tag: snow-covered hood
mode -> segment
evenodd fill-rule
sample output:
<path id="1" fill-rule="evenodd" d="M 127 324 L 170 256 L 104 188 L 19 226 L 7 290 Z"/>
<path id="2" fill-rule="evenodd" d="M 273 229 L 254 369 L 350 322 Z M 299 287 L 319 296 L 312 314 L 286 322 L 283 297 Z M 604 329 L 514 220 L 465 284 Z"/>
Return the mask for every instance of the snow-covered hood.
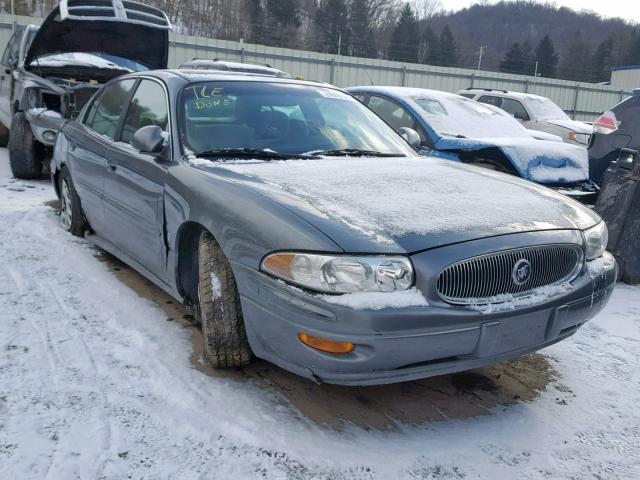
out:
<path id="1" fill-rule="evenodd" d="M 482 138 L 478 139 L 442 137 L 435 144 L 435 149 L 448 151 L 475 150 L 494 147 L 500 149 L 518 172 L 524 179 L 544 184 L 570 184 L 587 180 L 589 175 L 588 152 L 583 147 L 566 143 L 553 142 L 531 138 Z"/>
<path id="2" fill-rule="evenodd" d="M 569 119 L 544 119 L 543 122 L 562 127 L 567 129 L 572 130 L 577 133 L 584 134 L 591 134 L 593 130 L 593 127 L 583 122 L 578 121 Z"/>
<path id="3" fill-rule="evenodd" d="M 58 5 L 50 13 L 39 28 L 27 52 L 24 63 L 26 69 L 33 69 L 32 64 L 37 57 L 69 53 L 78 53 L 103 54 L 133 61 L 150 69 L 162 69 L 167 67 L 169 40 L 167 27 L 153 27 L 146 24 L 136 23 L 127 19 L 119 20 L 108 16 L 103 20 L 97 20 L 93 17 L 77 17 L 61 16 L 61 9 Z"/>
<path id="4" fill-rule="evenodd" d="M 192 162 L 197 168 L 214 170 L 284 206 L 316 227 L 347 251 L 366 252 L 411 252 L 462 241 L 510 233 L 555 229 L 585 229 L 599 222 L 599 217 L 589 209 L 550 190 L 514 177 L 453 162 L 426 157 L 410 158 L 332 158 L 313 160 L 263 161 L 244 161 L 217 163 L 196 160 Z"/>

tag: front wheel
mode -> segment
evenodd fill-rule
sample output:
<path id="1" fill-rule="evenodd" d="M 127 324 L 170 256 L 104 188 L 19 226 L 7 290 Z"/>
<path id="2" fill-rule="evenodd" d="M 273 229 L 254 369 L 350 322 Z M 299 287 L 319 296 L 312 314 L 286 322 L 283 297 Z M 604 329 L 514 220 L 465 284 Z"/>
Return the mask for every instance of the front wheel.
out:
<path id="1" fill-rule="evenodd" d="M 62 228 L 76 236 L 82 237 L 88 228 L 78 195 L 76 191 L 68 169 L 64 165 L 59 173 L 60 211 L 60 223 Z"/>
<path id="2" fill-rule="evenodd" d="M 24 179 L 31 179 L 38 178 L 42 175 L 43 161 L 42 145 L 35 139 L 33 133 L 24 113 L 25 112 L 16 112 L 12 119 L 8 144 L 11 170 L 14 177 Z"/>
<path id="3" fill-rule="evenodd" d="M 222 250 L 212 235 L 205 231 L 200 235 L 198 254 L 199 269 L 198 294 L 198 309 L 203 335 L 205 355 L 212 366 L 216 368 L 227 367 L 238 367 L 246 365 L 251 361 L 252 353 L 247 339 L 237 286 L 231 267 Z"/>

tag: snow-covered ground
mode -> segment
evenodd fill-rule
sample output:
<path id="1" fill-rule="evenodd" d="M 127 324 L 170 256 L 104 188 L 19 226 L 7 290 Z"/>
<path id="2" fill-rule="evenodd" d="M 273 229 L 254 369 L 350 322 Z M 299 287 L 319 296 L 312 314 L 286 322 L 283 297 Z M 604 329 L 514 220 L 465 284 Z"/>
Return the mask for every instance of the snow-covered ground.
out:
<path id="1" fill-rule="evenodd" d="M 283 479 L 640 479 L 640 288 L 620 285 L 607 309 L 570 339 L 526 360 L 476 372 L 392 386 L 354 389 L 314 385 L 263 364 L 246 374 L 211 374 L 192 361 L 192 331 L 177 322 L 167 322 L 166 306 L 139 294 L 90 245 L 61 231 L 49 202 L 55 197 L 47 181 L 14 181 L 8 172 L 5 150 L 0 150 L 0 479 L 233 479 L 256 478 Z M 475 385 L 464 385 L 469 378 L 484 379 Z M 510 392 L 531 392 L 527 399 Z M 320 415 L 313 415 L 326 404 L 330 406 Z M 142 287 L 156 291 L 137 278 Z"/>

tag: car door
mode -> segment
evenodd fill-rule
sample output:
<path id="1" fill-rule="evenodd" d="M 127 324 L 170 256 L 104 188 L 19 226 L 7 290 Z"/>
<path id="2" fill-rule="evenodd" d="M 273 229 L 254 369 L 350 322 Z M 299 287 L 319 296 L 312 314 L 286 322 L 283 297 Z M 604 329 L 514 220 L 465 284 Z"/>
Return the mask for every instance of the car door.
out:
<path id="1" fill-rule="evenodd" d="M 92 228 L 98 235 L 104 236 L 107 231 L 103 205 L 104 181 L 109 169 L 106 154 L 107 146 L 114 140 L 124 114 L 124 108 L 135 84 L 136 79 L 127 79 L 107 84 L 90 104 L 81 120 L 65 125 L 62 138 L 67 142 L 66 149 L 67 159 L 75 188 L 81 200 L 83 209 Z"/>
<path id="2" fill-rule="evenodd" d="M 10 127 L 12 115 L 12 100 L 14 84 L 14 71 L 17 66 L 19 60 L 20 46 L 24 29 L 19 28 L 12 35 L 2 56 L 0 71 L 0 121 L 8 128 Z"/>
<path id="3" fill-rule="evenodd" d="M 417 120 L 408 110 L 398 103 L 388 98 L 379 95 L 371 94 L 367 103 L 368 107 L 377 114 L 396 131 L 400 128 L 404 127 L 413 129 L 418 133 L 421 139 L 421 145 L 428 148 L 432 146 L 431 141 Z"/>
<path id="4" fill-rule="evenodd" d="M 148 270 L 160 278 L 164 277 L 166 256 L 163 201 L 165 182 L 169 160 L 155 157 L 138 151 L 131 144 L 135 132 L 141 127 L 155 125 L 168 132 L 168 105 L 166 91 L 163 85 L 157 80 L 144 78 L 139 83 L 129 103 L 120 131 L 118 141 L 111 145 L 107 152 L 108 170 L 106 175 L 103 200 L 106 220 L 108 227 L 107 239 Z"/>

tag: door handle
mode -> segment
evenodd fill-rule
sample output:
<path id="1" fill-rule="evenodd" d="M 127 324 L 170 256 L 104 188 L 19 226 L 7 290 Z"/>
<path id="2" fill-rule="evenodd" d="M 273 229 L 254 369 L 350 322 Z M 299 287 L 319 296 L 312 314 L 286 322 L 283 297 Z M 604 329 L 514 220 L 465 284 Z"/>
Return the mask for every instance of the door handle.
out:
<path id="1" fill-rule="evenodd" d="M 115 163 L 109 162 L 107 162 L 107 169 L 112 172 L 116 171 L 117 167 Z"/>

